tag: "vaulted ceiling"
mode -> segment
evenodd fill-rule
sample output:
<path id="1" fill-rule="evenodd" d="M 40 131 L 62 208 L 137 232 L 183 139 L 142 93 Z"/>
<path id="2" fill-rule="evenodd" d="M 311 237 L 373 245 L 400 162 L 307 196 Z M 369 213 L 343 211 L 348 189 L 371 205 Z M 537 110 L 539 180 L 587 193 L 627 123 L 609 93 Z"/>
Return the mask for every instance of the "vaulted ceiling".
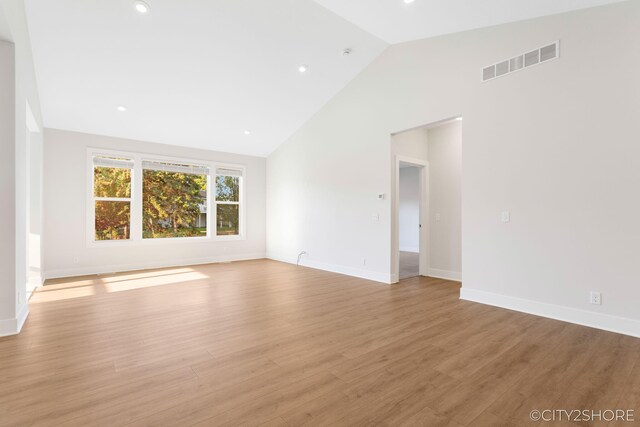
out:
<path id="1" fill-rule="evenodd" d="M 27 0 L 28 19 L 45 126 L 105 135 L 261 156 L 267 155 L 286 139 L 386 48 L 385 43 L 310 0 L 144 0 L 150 7 L 148 14 L 140 14 L 134 9 L 132 0 Z M 309 66 L 304 75 L 297 70 L 302 63 Z M 352 55 L 342 56 L 343 48 L 352 48 Z M 127 112 L 118 111 L 117 106 L 126 106 Z"/>
<path id="2" fill-rule="evenodd" d="M 320 4 L 370 33 L 392 44 L 507 23 L 617 2 L 622 0 L 413 0 L 408 3 L 404 0 L 315 0 Z"/>
<path id="3" fill-rule="evenodd" d="M 144 0 L 150 10 L 142 15 L 134 8 L 134 0 L 26 0 L 28 21 L 45 126 L 55 128 L 252 155 L 266 156 L 290 136 L 391 43 L 486 26 L 612 2 L 616 0 L 416 0 L 410 4 L 397 0 Z M 300 65 L 307 65 L 307 72 L 299 72 Z M 350 55 L 343 55 L 343 49 L 350 49 Z"/>

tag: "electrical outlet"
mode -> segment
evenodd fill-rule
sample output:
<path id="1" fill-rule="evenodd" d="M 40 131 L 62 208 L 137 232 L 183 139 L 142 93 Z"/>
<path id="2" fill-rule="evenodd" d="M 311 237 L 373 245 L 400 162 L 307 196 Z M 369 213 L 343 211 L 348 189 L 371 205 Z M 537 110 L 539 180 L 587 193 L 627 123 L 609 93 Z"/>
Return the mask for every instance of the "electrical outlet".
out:
<path id="1" fill-rule="evenodd" d="M 503 211 L 501 214 L 501 219 L 503 223 L 506 223 L 510 222 L 510 212 L 508 211 Z"/>
<path id="2" fill-rule="evenodd" d="M 593 290 L 590 294 L 590 303 L 593 305 L 600 305 L 602 304 L 601 293 L 599 292 L 593 292 Z"/>

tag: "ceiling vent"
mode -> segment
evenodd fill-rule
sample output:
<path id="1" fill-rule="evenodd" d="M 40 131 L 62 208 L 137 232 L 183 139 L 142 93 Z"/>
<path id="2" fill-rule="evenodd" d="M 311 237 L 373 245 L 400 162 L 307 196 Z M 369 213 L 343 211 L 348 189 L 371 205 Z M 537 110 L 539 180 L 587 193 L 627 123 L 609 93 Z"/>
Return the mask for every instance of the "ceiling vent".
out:
<path id="1" fill-rule="evenodd" d="M 483 68 L 482 71 L 482 82 L 487 81 L 536 65 L 555 59 L 559 57 L 559 40 L 549 45 L 518 55 L 514 57 Z"/>

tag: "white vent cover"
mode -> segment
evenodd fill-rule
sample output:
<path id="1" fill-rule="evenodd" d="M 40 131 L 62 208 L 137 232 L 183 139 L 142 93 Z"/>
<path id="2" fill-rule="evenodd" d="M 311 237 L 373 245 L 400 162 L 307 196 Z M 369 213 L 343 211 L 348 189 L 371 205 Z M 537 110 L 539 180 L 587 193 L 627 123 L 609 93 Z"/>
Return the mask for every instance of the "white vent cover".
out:
<path id="1" fill-rule="evenodd" d="M 509 74 L 513 72 L 559 58 L 559 40 L 549 45 L 518 55 L 514 57 L 483 68 L 482 71 L 482 82 L 486 81 Z"/>

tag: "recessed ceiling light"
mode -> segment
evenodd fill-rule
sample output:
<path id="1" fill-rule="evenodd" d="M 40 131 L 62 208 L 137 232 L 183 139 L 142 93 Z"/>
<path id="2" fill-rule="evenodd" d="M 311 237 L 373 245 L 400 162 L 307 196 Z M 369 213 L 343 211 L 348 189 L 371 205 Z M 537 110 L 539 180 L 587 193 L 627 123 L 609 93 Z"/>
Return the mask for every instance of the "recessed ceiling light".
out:
<path id="1" fill-rule="evenodd" d="M 122 106 L 118 106 L 117 109 L 118 111 L 123 112 L 127 111 L 127 108 L 126 107 L 121 105 Z"/>
<path id="2" fill-rule="evenodd" d="M 307 72 L 309 68 L 308 65 L 304 64 L 303 64 L 298 67 L 298 71 L 301 73 L 305 73 Z"/>
<path id="3" fill-rule="evenodd" d="M 251 131 L 247 130 L 245 130 L 244 133 L 246 135 L 251 135 Z"/>
<path id="4" fill-rule="evenodd" d="M 404 0 L 404 3 L 407 4 L 413 3 L 415 0 Z"/>
<path id="5" fill-rule="evenodd" d="M 139 12 L 141 14 L 145 14 L 149 12 L 150 8 L 149 8 L 148 4 L 142 1 L 135 1 L 134 3 L 134 7 L 138 13 Z"/>

